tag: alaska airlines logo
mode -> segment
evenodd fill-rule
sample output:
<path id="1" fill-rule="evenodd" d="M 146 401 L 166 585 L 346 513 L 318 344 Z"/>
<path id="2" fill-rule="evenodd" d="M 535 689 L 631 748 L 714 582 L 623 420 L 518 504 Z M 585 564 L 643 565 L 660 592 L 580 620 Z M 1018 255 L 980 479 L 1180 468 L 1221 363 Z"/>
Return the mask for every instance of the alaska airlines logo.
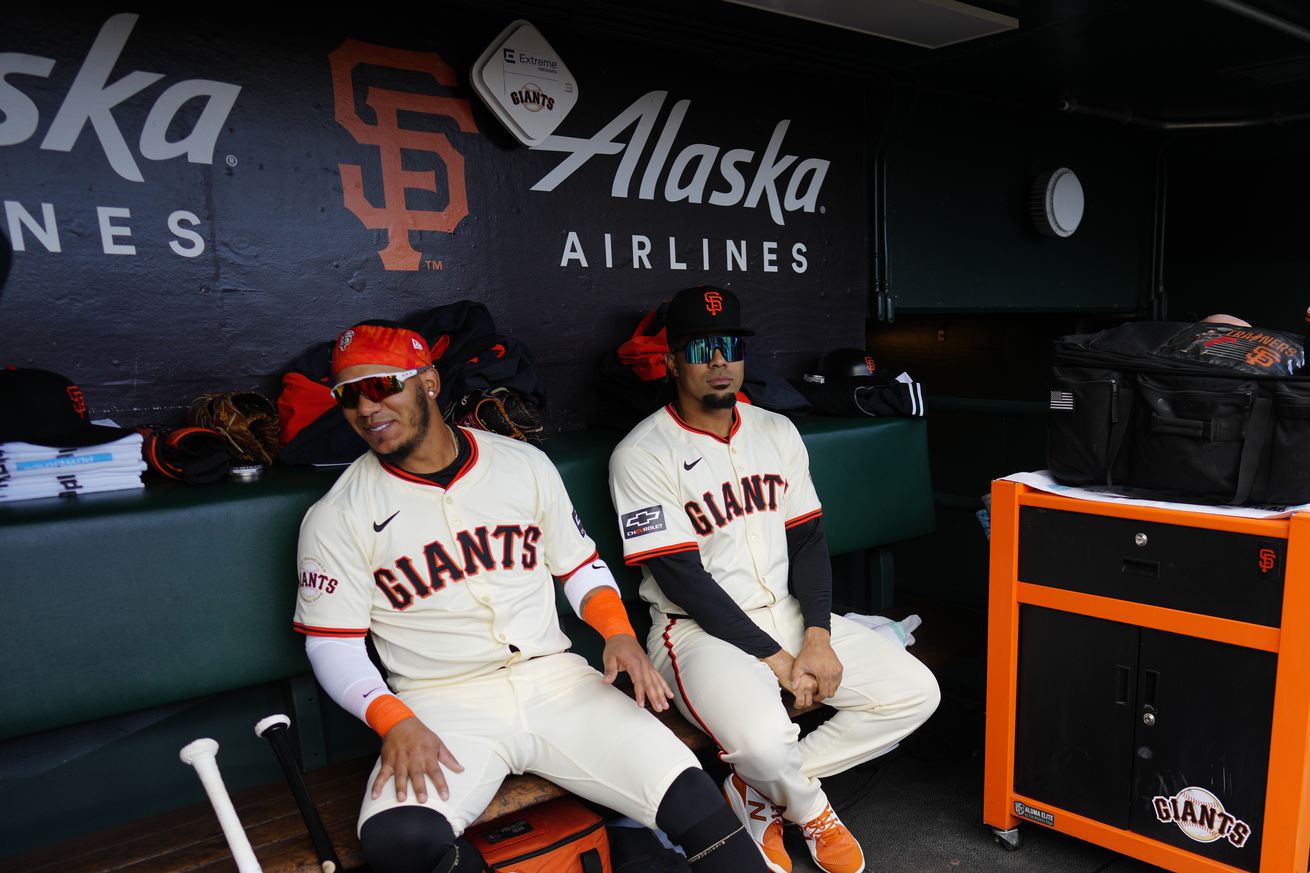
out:
<path id="1" fill-rule="evenodd" d="M 487 527 L 459 531 L 454 538 L 458 548 L 449 552 L 438 540 L 423 546 L 426 573 L 415 567 L 410 557 L 404 556 L 394 560 L 394 566 L 404 578 L 403 583 L 392 569 L 384 567 L 376 569 L 373 573 L 375 584 L 395 609 L 404 610 L 413 604 L 415 597 L 423 599 L 453 583 L 458 582 L 481 571 L 513 570 L 517 565 L 527 572 L 537 567 L 537 544 L 541 536 L 541 530 L 534 525 L 515 525 L 498 525 L 489 532 Z"/>
<path id="2" fill-rule="evenodd" d="M 139 15 L 126 13 L 111 16 L 105 22 L 84 59 L 39 147 L 46 151 L 71 152 L 88 124 L 115 173 L 128 181 L 143 182 L 144 177 L 113 112 L 115 108 L 166 77 L 163 73 L 132 71 L 109 82 Z M 185 156 L 190 163 L 212 164 L 216 141 L 241 90 L 240 86 L 206 79 L 189 79 L 172 84 L 156 97 L 137 138 L 140 155 L 147 160 L 160 161 Z M 13 52 L 0 53 L 0 147 L 24 143 L 36 132 L 41 117 L 36 103 L 7 80 L 10 76 L 49 77 L 56 65 L 55 59 Z M 192 128 L 178 139 L 169 139 L 167 135 L 184 105 L 196 100 L 204 100 Z"/>
<path id="3" fill-rule="evenodd" d="M 376 123 L 365 122 L 356 109 L 354 71 L 361 64 L 427 73 L 438 84 L 452 89 L 456 84 L 455 72 L 436 54 L 395 49 L 348 39 L 330 55 L 336 120 L 359 144 L 376 147 L 380 153 L 383 199 L 380 207 L 369 202 L 365 195 L 361 165 L 340 163 L 344 205 L 369 229 L 387 231 L 387 246 L 378 253 L 386 270 L 419 270 L 421 255 L 409 243 L 410 230 L 452 232 L 469 213 L 465 180 L 464 158 L 445 134 L 400 127 L 399 113 L 416 113 L 446 117 L 463 133 L 477 133 L 468 99 L 369 87 L 364 102 L 372 109 Z M 406 191 L 421 190 L 439 194 L 436 171 L 405 170 L 402 164 L 402 150 L 434 153 L 444 163 L 447 204 L 442 210 L 417 210 L 406 207 Z"/>
<path id="4" fill-rule="evenodd" d="M 692 101 L 680 100 L 673 105 L 643 171 L 637 195 L 642 200 L 655 200 L 658 191 L 666 201 L 756 208 L 765 200 L 774 223 L 785 225 L 785 213 L 800 211 L 814 214 L 819 208 L 818 199 L 831 162 L 820 158 L 801 159 L 796 154 L 783 154 L 783 143 L 791 120 L 779 120 L 759 159 L 755 150 L 700 143 L 688 144 L 669 161 L 676 137 Z M 551 192 L 594 157 L 622 155 L 613 178 L 611 198 L 628 198 L 632 181 L 667 96 L 668 91 L 651 91 L 637 100 L 588 139 L 553 135 L 534 149 L 569 153 L 566 158 L 532 187 L 532 191 Z M 615 138 L 633 125 L 635 129 L 626 143 Z"/>

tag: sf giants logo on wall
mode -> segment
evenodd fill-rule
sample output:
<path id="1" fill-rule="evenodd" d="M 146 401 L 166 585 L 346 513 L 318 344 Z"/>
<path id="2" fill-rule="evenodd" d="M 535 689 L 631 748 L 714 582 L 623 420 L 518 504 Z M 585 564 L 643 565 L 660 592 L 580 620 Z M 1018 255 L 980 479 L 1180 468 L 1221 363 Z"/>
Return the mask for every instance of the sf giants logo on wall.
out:
<path id="1" fill-rule="evenodd" d="M 348 39 L 330 55 L 336 121 L 360 144 L 379 149 L 383 197 L 381 205 L 372 204 L 365 195 L 361 165 L 340 163 L 344 204 L 368 229 L 387 231 L 387 246 L 378 253 L 386 270 L 418 270 L 422 256 L 410 245 L 410 230 L 451 233 L 469 213 L 465 179 L 464 158 L 445 134 L 400 127 L 400 112 L 444 117 L 454 122 L 460 132 L 477 133 L 468 99 L 369 87 L 364 100 L 376 119 L 371 124 L 356 110 L 354 72 L 361 64 L 429 74 L 438 85 L 450 88 L 456 86 L 456 74 L 437 54 L 395 49 Z M 439 194 L 436 171 L 404 170 L 401 150 L 435 154 L 445 167 L 446 206 L 439 210 L 410 209 L 406 204 L 406 191 L 419 190 Z"/>

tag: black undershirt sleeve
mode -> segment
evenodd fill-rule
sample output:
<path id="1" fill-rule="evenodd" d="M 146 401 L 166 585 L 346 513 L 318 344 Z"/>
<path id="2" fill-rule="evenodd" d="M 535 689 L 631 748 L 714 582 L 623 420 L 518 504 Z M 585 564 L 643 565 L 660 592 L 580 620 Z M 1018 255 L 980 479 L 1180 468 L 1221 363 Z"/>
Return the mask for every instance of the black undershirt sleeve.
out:
<path id="1" fill-rule="evenodd" d="M 787 529 L 787 542 L 789 557 L 789 588 L 800 604 L 806 628 L 813 627 L 830 630 L 832 598 L 831 566 L 821 515 Z"/>
<path id="2" fill-rule="evenodd" d="M 736 646 L 748 654 L 758 658 L 767 657 L 781 650 L 779 644 L 747 617 L 741 609 L 703 567 L 698 549 L 650 558 L 644 562 L 666 597 L 683 608 L 687 616 L 697 622 L 710 634 Z"/>

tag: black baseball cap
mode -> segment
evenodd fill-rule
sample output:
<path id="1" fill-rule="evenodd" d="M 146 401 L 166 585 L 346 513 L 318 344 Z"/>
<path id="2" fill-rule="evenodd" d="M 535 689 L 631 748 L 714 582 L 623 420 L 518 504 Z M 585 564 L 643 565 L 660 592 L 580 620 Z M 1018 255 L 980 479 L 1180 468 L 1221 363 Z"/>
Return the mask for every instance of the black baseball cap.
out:
<path id="1" fill-rule="evenodd" d="M 818 373 L 829 381 L 843 381 L 847 380 L 860 384 L 872 382 L 876 369 L 873 357 L 863 349 L 847 347 L 833 350 L 824 355 L 818 365 Z"/>
<path id="2" fill-rule="evenodd" d="M 0 370 L 0 442 L 22 442 L 51 447 L 66 448 L 101 445 L 132 433 L 130 429 L 109 427 L 92 424 L 87 417 L 86 403 L 80 388 L 65 376 L 45 370 L 12 367 Z"/>
<path id="3" fill-rule="evenodd" d="M 753 336 L 755 332 L 741 326 L 741 306 L 735 294 L 728 290 L 706 285 L 680 290 L 668 305 L 665 320 L 666 336 L 671 340 L 711 335 Z"/>

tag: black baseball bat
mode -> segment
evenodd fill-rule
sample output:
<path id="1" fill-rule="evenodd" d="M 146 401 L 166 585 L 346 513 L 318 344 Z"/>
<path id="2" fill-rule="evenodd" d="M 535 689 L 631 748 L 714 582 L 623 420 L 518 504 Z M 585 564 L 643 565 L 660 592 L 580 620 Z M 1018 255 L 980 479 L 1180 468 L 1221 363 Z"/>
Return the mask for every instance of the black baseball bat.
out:
<path id="1" fill-rule="evenodd" d="M 323 873 L 333 873 L 341 869 L 341 865 L 306 786 L 301 769 L 293 757 L 288 735 L 290 720 L 284 713 L 265 717 L 255 725 L 255 734 L 268 740 L 281 767 L 299 809 L 317 853 Z"/>

